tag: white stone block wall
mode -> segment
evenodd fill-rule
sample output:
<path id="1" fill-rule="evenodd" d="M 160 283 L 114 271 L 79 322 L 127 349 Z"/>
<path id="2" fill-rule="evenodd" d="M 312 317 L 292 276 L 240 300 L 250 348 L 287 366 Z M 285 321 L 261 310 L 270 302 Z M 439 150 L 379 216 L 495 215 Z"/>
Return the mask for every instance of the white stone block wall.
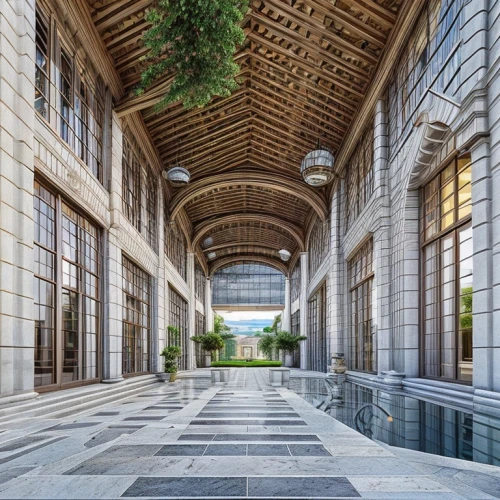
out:
<path id="1" fill-rule="evenodd" d="M 33 288 L 34 254 L 33 188 L 35 175 L 41 177 L 45 183 L 100 226 L 103 245 L 102 289 L 101 298 L 103 309 L 101 329 L 102 346 L 101 361 L 101 379 L 111 383 L 122 379 L 123 257 L 131 259 L 152 277 L 152 338 L 151 371 L 159 370 L 162 362 L 159 353 L 165 344 L 165 330 L 168 323 L 168 287 L 170 282 L 188 301 L 194 294 L 194 284 L 183 279 L 164 255 L 164 204 L 160 164 L 151 144 L 145 144 L 141 135 L 141 148 L 158 175 L 158 193 L 157 220 L 158 248 L 153 249 L 124 215 L 122 195 L 122 132 L 129 122 L 109 112 L 109 129 L 105 140 L 103 185 L 98 181 L 87 167 L 59 136 L 55 128 L 34 111 L 35 45 L 35 0 L 3 0 L 0 14 L 0 398 L 30 396 L 34 390 L 34 292 Z M 139 119 L 132 128 L 134 135 L 142 125 Z M 194 316 L 190 321 L 190 333 L 194 334 Z M 108 94 L 107 101 L 110 105 L 112 97 Z"/>
<path id="2" fill-rule="evenodd" d="M 34 99 L 35 53 L 35 22 L 34 1 L 3 0 L 0 12 L 0 395 L 7 397 L 26 394 L 33 390 L 34 336 L 33 242 L 34 238 L 33 205 L 34 157 L 33 152 L 33 133 L 35 122 L 33 103 Z"/>
<path id="3" fill-rule="evenodd" d="M 460 60 L 459 83 L 449 103 L 429 93 L 424 96 L 418 112 L 425 111 L 434 119 L 450 123 L 450 132 L 428 169 L 416 170 L 415 159 L 422 136 L 422 128 L 415 128 L 407 139 L 398 144 L 391 144 L 388 129 L 389 112 L 386 92 L 382 95 L 374 112 L 374 193 L 357 219 L 344 235 L 345 183 L 341 181 L 332 198 L 332 241 L 327 280 L 328 305 L 327 330 L 330 346 L 348 354 L 350 312 L 349 286 L 347 282 L 347 261 L 359 244 L 371 234 L 374 244 L 374 265 L 373 320 L 377 343 L 378 372 L 393 369 L 414 378 L 420 376 L 421 331 L 420 306 L 420 240 L 419 235 L 420 189 L 444 164 L 445 159 L 459 152 L 469 151 L 473 161 L 472 204 L 474 255 L 474 388 L 478 396 L 490 397 L 500 390 L 500 370 L 493 368 L 500 366 L 500 96 L 500 1 L 464 1 L 460 18 Z M 310 288 L 326 277 L 313 276 L 308 283 Z"/>

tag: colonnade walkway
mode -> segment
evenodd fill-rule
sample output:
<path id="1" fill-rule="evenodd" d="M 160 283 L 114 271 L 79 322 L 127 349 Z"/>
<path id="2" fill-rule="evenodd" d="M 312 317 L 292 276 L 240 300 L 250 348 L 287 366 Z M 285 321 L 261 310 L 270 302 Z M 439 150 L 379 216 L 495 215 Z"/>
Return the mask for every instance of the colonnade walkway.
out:
<path id="1" fill-rule="evenodd" d="M 10 421 L 0 425 L 0 498 L 307 498 L 336 498 L 433 499 L 446 500 L 467 498 L 482 499 L 500 498 L 500 468 L 382 446 L 370 440 L 313 407 L 294 392 L 284 388 L 271 388 L 268 384 L 268 369 L 232 369 L 229 384 L 213 387 L 207 377 L 199 376 L 162 384 L 133 397 L 88 411 L 59 418 L 55 415 Z"/>

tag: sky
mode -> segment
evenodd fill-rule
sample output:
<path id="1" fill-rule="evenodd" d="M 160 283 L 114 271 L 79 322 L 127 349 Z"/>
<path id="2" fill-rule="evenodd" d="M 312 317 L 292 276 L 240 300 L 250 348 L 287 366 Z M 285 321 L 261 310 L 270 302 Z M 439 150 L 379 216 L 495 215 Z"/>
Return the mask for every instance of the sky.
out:
<path id="1" fill-rule="evenodd" d="M 223 316 L 225 320 L 230 321 L 244 321 L 256 319 L 272 319 L 282 311 L 277 310 L 275 311 L 232 311 L 230 312 L 221 310 L 216 312 Z"/>

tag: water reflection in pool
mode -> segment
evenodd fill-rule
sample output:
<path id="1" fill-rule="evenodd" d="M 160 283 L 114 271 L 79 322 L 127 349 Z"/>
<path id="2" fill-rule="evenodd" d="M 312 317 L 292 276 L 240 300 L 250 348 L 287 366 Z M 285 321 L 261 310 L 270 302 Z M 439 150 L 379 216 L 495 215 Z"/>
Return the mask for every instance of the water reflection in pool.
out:
<path id="1" fill-rule="evenodd" d="M 444 456 L 492 464 L 500 466 L 500 419 L 490 416 L 475 414 L 440 405 L 405 395 L 400 391 L 389 392 L 348 382 L 337 386 L 328 382 L 323 378 L 291 378 L 290 388 L 316 407 L 366 436 L 391 445 Z"/>

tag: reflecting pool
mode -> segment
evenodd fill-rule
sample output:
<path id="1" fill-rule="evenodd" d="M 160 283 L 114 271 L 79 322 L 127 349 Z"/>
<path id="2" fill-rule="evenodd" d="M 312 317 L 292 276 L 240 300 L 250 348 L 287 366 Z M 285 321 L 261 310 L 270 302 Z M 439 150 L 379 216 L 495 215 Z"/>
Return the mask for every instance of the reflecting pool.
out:
<path id="1" fill-rule="evenodd" d="M 496 416 L 470 412 L 409 396 L 401 391 L 387 391 L 350 382 L 346 382 L 337 386 L 330 379 L 320 378 L 290 378 L 290 388 L 314 406 L 368 437 L 391 445 L 449 457 L 496 465 L 500 465 L 500 419 Z"/>

